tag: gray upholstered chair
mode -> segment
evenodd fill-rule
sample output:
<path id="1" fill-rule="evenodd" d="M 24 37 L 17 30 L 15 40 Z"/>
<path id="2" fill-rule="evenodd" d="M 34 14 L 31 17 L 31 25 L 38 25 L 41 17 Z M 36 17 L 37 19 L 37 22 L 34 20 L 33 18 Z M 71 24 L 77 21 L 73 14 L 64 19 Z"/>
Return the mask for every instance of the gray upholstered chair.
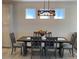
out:
<path id="1" fill-rule="evenodd" d="M 74 40 L 75 38 L 74 43 L 74 47 L 77 51 L 77 32 L 74 32 Z"/>
<path id="2" fill-rule="evenodd" d="M 55 57 L 55 59 L 56 59 L 57 54 L 56 56 L 57 50 L 57 37 L 46 37 L 46 42 L 45 46 L 46 50 L 46 56 L 49 56 L 49 59 L 50 59 L 50 55 L 51 56 L 49 52 L 50 52 L 50 49 L 53 49 Z"/>
<path id="3" fill-rule="evenodd" d="M 64 48 L 63 52 L 65 49 L 68 49 L 70 53 L 70 55 L 72 51 L 72 56 L 74 56 L 74 47 L 75 41 L 77 38 L 77 33 L 73 33 L 71 37 L 71 39 L 69 43 L 64 43 L 63 46 L 63 50 Z"/>
<path id="4" fill-rule="evenodd" d="M 33 53 L 35 53 L 35 52 L 37 48 L 40 52 L 40 56 L 41 56 L 41 52 L 42 48 L 41 49 L 41 44 L 40 40 L 42 40 L 41 37 L 31 37 L 31 59 L 32 59 Z"/>
<path id="5" fill-rule="evenodd" d="M 52 37 L 52 32 L 48 32 L 48 34 L 47 32 L 45 36 L 48 37 Z"/>
<path id="6" fill-rule="evenodd" d="M 36 37 L 40 37 L 41 36 L 40 33 L 36 32 L 33 32 L 33 36 Z"/>
<path id="7" fill-rule="evenodd" d="M 22 53 L 22 43 L 17 42 L 19 43 L 16 42 L 14 33 L 10 33 L 11 44 L 11 48 L 12 48 L 11 54 L 14 54 L 12 53 L 16 51 L 16 48 L 21 48 L 21 55 Z"/>

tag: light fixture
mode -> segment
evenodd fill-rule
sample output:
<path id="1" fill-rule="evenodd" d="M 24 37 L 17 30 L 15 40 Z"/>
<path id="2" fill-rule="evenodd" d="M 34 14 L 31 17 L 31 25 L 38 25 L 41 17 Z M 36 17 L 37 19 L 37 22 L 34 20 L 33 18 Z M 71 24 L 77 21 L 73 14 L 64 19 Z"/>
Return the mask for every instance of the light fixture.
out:
<path id="1" fill-rule="evenodd" d="M 49 9 L 49 0 L 47 1 L 48 3 L 48 8 L 46 10 L 45 5 L 45 0 L 44 1 L 44 9 L 38 10 L 38 16 L 55 16 L 55 10 Z"/>
<path id="2" fill-rule="evenodd" d="M 38 16 L 55 16 L 55 10 L 38 10 Z"/>

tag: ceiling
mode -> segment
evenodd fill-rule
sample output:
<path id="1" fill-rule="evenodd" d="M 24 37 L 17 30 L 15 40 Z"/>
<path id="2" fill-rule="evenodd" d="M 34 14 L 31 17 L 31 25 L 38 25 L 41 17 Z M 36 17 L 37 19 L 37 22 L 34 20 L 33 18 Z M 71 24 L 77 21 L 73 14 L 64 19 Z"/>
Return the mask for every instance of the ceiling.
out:
<path id="1" fill-rule="evenodd" d="M 47 0 L 11 0 L 14 1 L 49 1 Z M 77 1 L 75 0 L 48 0 L 51 1 Z"/>
<path id="2" fill-rule="evenodd" d="M 47 0 L 1 0 L 5 2 L 12 1 L 49 1 Z M 48 0 L 51 1 L 78 1 L 76 0 Z"/>
<path id="3" fill-rule="evenodd" d="M 35 2 L 42 1 L 49 1 L 47 0 L 2 0 L 3 3 L 7 3 L 14 2 L 28 2 L 37 1 Z M 63 1 L 78 1 L 76 0 L 48 0 L 51 1 L 56 1 L 54 2 Z"/>

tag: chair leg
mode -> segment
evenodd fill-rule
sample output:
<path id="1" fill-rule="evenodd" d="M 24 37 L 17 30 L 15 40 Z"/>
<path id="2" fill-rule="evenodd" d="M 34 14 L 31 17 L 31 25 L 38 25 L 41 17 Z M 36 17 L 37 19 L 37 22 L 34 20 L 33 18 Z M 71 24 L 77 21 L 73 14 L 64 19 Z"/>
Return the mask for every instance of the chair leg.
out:
<path id="1" fill-rule="evenodd" d="M 21 46 L 21 48 L 21 54 L 22 56 L 22 52 L 23 50 Z"/>
<path id="2" fill-rule="evenodd" d="M 48 51 L 46 49 L 45 57 L 46 55 L 46 59 L 47 59 L 47 57 Z"/>
<path id="3" fill-rule="evenodd" d="M 47 50 L 46 53 L 46 59 L 51 59 L 52 53 L 51 52 Z"/>
<path id="4" fill-rule="evenodd" d="M 63 57 L 64 55 L 64 47 L 63 49 Z"/>
<path id="5" fill-rule="evenodd" d="M 13 54 L 13 48 L 12 46 L 11 55 Z"/>
<path id="6" fill-rule="evenodd" d="M 14 51 L 16 51 L 16 47 L 15 46 Z"/>
<path id="7" fill-rule="evenodd" d="M 55 59 L 57 58 L 57 54 L 56 56 L 57 50 L 55 48 Z"/>
<path id="8" fill-rule="evenodd" d="M 41 57 L 42 53 L 42 47 L 40 50 L 40 59 L 41 59 L 42 55 Z"/>
<path id="9" fill-rule="evenodd" d="M 72 55 L 74 58 L 73 47 L 72 49 Z"/>
<path id="10" fill-rule="evenodd" d="M 31 49 L 31 59 L 32 59 L 32 47 Z"/>
<path id="11" fill-rule="evenodd" d="M 71 53 L 71 49 L 69 49 L 70 55 Z"/>
<path id="12" fill-rule="evenodd" d="M 49 53 L 49 59 L 51 59 L 51 53 Z"/>
<path id="13" fill-rule="evenodd" d="M 56 42 L 55 53 L 55 59 L 57 59 L 57 44 Z"/>
<path id="14" fill-rule="evenodd" d="M 46 47 L 45 52 L 46 50 L 45 54 L 46 58 L 47 59 L 48 53 L 48 49 Z"/>

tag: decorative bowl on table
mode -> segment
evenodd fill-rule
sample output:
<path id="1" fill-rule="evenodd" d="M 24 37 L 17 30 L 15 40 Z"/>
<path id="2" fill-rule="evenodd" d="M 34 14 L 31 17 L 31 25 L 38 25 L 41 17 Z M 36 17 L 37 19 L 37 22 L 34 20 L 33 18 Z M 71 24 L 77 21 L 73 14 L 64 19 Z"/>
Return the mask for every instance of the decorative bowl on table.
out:
<path id="1" fill-rule="evenodd" d="M 46 31 L 40 30 L 36 32 L 38 32 L 41 36 L 44 36 L 46 33 Z"/>

